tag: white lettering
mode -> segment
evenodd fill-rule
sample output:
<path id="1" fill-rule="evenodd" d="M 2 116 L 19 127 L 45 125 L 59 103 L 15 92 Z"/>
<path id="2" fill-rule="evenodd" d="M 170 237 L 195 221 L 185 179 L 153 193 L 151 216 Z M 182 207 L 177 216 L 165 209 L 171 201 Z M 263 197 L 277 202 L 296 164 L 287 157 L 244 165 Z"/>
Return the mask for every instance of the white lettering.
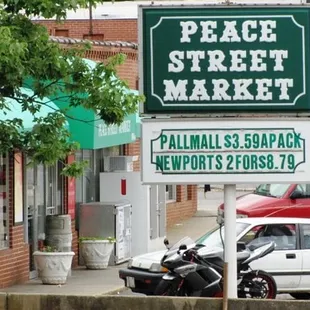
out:
<path id="1" fill-rule="evenodd" d="M 226 79 L 212 79 L 212 81 L 214 88 L 214 92 L 212 98 L 212 100 L 231 100 L 231 95 L 230 97 L 227 93 L 227 89 L 228 90 L 230 85 L 229 84 Z"/>
<path id="2" fill-rule="evenodd" d="M 255 33 L 250 34 L 250 28 L 255 29 L 257 28 L 257 21 L 255 20 L 248 20 L 244 22 L 243 21 L 242 28 L 242 32 L 243 40 L 247 42 L 253 42 L 257 40 L 257 34 Z"/>
<path id="3" fill-rule="evenodd" d="M 210 98 L 205 87 L 206 80 L 195 80 L 195 79 L 193 80 L 194 84 L 194 88 L 192 92 L 192 94 L 189 98 L 189 100 L 196 101 L 210 100 Z"/>
<path id="4" fill-rule="evenodd" d="M 241 59 L 246 58 L 246 51 L 244 50 L 232 50 L 230 51 L 231 59 L 231 64 L 230 71 L 238 71 L 236 72 L 246 71 L 246 64 L 241 61 L 243 60 Z"/>
<path id="5" fill-rule="evenodd" d="M 241 39 L 238 35 L 238 33 L 236 29 L 236 21 L 224 21 L 224 23 L 225 29 L 224 29 L 222 37 L 220 38 L 220 42 L 240 42 L 241 40 Z"/>
<path id="6" fill-rule="evenodd" d="M 260 100 L 265 101 L 272 100 L 272 92 L 270 92 L 268 87 L 271 87 L 272 85 L 272 79 L 256 79 L 255 81 L 257 85 L 257 94 L 255 98 L 256 100 Z"/>
<path id="7" fill-rule="evenodd" d="M 165 86 L 165 92 L 164 101 L 173 101 L 175 100 L 184 101 L 188 100 L 188 98 L 186 94 L 186 89 L 188 82 L 188 80 L 178 80 L 177 84 L 175 85 L 173 80 L 163 80 L 163 82 Z"/>
<path id="8" fill-rule="evenodd" d="M 215 21 L 201 21 L 200 24 L 202 28 L 202 35 L 200 39 L 200 42 L 205 42 L 210 43 L 217 42 L 217 35 L 213 33 L 215 32 L 212 30 L 217 28 L 217 22 Z"/>
<path id="9" fill-rule="evenodd" d="M 186 22 L 180 22 L 180 27 L 181 25 L 182 31 L 181 29 L 182 36 L 180 40 L 181 43 L 187 42 L 188 43 L 192 42 L 190 36 L 196 33 L 198 28 L 198 27 L 194 21 L 188 21 Z"/>
<path id="10" fill-rule="evenodd" d="M 293 87 L 293 79 L 276 79 L 275 82 L 275 86 L 280 88 L 280 93 L 281 91 L 279 98 L 281 100 L 289 100 L 290 98 L 288 94 L 288 87 Z"/>
<path id="11" fill-rule="evenodd" d="M 169 53 L 169 58 L 171 62 L 171 63 L 168 64 L 168 72 L 182 72 L 184 69 L 184 64 L 182 61 L 184 58 L 184 52 L 182 51 L 173 51 Z"/>
<path id="12" fill-rule="evenodd" d="M 227 67 L 226 67 L 221 63 L 223 62 L 225 58 L 225 54 L 221 51 L 219 50 L 216 50 L 212 51 L 207 51 L 209 58 L 209 63 L 208 72 L 215 72 L 219 71 L 221 72 L 225 72 L 227 71 Z"/>
<path id="13" fill-rule="evenodd" d="M 270 57 L 271 59 L 275 59 L 275 65 L 273 69 L 275 71 L 284 71 L 283 60 L 288 58 L 288 51 L 286 50 L 270 50 Z"/>
<path id="14" fill-rule="evenodd" d="M 200 59 L 204 59 L 205 57 L 205 52 L 203 51 L 187 51 L 186 54 L 187 58 L 192 60 L 191 72 L 199 72 L 201 71 L 200 64 Z"/>
<path id="15" fill-rule="evenodd" d="M 233 100 L 253 100 L 254 98 L 254 96 L 249 92 L 247 88 L 253 83 L 253 79 L 233 79 L 232 81 L 235 87 L 234 88 L 235 93 L 233 97 Z"/>
<path id="16" fill-rule="evenodd" d="M 260 42 L 275 42 L 277 41 L 277 37 L 275 33 L 273 33 L 273 29 L 276 29 L 276 21 L 272 20 L 268 20 L 262 21 L 262 20 L 259 22 L 261 26 L 261 31 Z"/>
<path id="17" fill-rule="evenodd" d="M 265 63 L 263 63 L 263 59 L 261 58 L 266 58 L 266 50 L 251 50 L 249 51 L 252 58 L 251 59 L 252 63 L 251 64 L 250 71 L 256 71 L 260 72 L 263 71 L 267 71 L 267 67 Z"/>

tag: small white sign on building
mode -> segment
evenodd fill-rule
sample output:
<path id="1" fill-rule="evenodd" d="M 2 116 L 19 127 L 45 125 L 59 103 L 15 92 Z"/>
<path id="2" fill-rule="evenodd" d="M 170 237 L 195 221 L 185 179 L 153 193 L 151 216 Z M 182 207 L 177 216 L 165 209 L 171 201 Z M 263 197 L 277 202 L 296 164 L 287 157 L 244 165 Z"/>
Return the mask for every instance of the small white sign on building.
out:
<path id="1" fill-rule="evenodd" d="M 144 119 L 142 125 L 142 183 L 147 184 L 174 184 L 187 184 L 216 183 L 221 184 L 254 183 L 268 182 L 275 183 L 310 182 L 310 122 L 306 119 L 237 119 L 233 121 L 225 119 L 187 119 L 182 120 L 166 119 Z"/>

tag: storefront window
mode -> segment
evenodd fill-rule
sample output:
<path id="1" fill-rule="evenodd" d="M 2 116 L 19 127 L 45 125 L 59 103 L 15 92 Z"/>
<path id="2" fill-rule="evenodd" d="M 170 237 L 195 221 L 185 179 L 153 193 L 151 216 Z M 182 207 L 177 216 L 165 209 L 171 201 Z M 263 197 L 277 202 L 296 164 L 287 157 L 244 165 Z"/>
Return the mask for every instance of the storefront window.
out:
<path id="1" fill-rule="evenodd" d="M 100 172 L 104 172 L 104 167 L 103 160 L 104 156 L 118 156 L 123 154 L 123 146 L 115 146 L 96 150 L 81 150 L 75 153 L 75 157 L 76 161 L 87 160 L 89 164 L 85 171 L 83 176 L 76 179 L 76 203 L 78 204 L 86 202 L 99 201 L 100 183 L 100 177 L 99 179 Z"/>
<path id="2" fill-rule="evenodd" d="M 76 179 L 76 201 L 77 203 L 94 201 L 95 186 L 94 177 L 94 151 L 92 150 L 83 150 L 76 153 L 76 161 L 80 161 L 84 160 L 88 161 L 88 166 L 85 168 L 84 175 L 79 178 Z"/>
<path id="3" fill-rule="evenodd" d="M 9 193 L 9 175 L 8 171 L 9 163 L 8 156 L 4 154 L 3 154 L 1 155 L 0 156 L 0 248 L 7 248 L 9 245 L 9 218 L 8 213 Z"/>

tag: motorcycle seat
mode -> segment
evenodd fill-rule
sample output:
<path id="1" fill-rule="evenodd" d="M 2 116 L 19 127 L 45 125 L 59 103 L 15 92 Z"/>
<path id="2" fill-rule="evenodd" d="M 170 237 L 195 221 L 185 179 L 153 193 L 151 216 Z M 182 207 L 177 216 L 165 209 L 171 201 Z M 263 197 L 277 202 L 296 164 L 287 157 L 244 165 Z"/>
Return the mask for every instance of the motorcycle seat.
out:
<path id="1" fill-rule="evenodd" d="M 249 258 L 251 254 L 250 253 L 246 251 L 241 251 L 243 252 L 238 252 L 237 255 L 237 261 L 241 261 L 245 260 Z"/>

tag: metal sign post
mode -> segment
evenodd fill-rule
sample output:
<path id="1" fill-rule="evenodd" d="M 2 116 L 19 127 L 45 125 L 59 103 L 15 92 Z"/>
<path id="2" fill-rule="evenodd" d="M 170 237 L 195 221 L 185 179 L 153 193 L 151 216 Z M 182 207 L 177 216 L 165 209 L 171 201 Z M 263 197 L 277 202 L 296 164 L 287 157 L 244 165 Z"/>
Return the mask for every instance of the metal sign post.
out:
<path id="1" fill-rule="evenodd" d="M 237 273 L 236 238 L 236 184 L 225 184 L 224 187 L 224 205 L 225 209 L 224 226 L 224 234 L 225 238 L 224 245 L 224 260 L 227 266 L 227 278 L 224 277 L 224 282 L 228 282 L 226 286 L 224 283 L 224 287 L 227 287 L 227 298 L 237 298 L 237 294 L 236 277 Z"/>

